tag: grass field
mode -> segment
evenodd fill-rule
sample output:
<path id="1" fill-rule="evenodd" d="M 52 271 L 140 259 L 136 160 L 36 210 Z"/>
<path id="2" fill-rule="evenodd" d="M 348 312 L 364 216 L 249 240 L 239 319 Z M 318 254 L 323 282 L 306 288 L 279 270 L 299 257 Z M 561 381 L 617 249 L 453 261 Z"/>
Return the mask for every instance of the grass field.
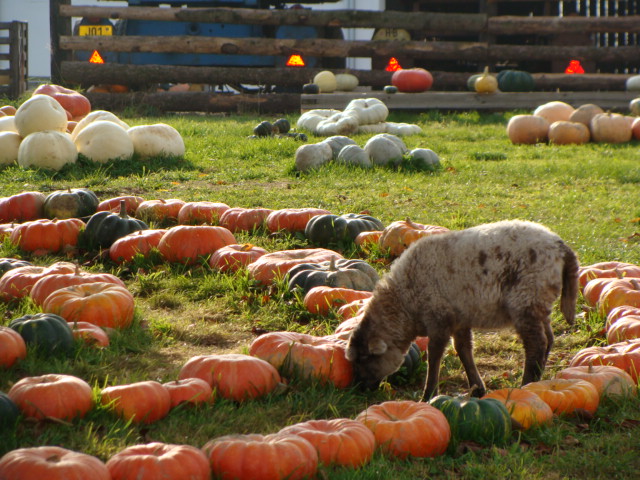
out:
<path id="1" fill-rule="evenodd" d="M 640 144 L 564 146 L 513 146 L 506 137 L 505 124 L 513 113 L 393 114 L 391 120 L 419 123 L 425 133 L 405 138 L 406 146 L 431 148 L 441 156 L 442 169 L 432 172 L 378 167 L 370 170 L 331 164 L 303 176 L 293 170 L 294 154 L 300 143 L 290 138 L 247 139 L 259 120 L 275 120 L 268 116 L 196 116 L 138 117 L 126 112 L 120 116 L 131 125 L 165 122 L 179 129 L 188 150 L 185 159 L 156 159 L 95 166 L 84 161 L 55 174 L 10 166 L 0 171 L 3 197 L 28 190 L 48 192 L 69 187 L 87 187 L 103 199 L 131 193 L 149 199 L 211 200 L 241 207 L 321 207 L 338 214 L 368 212 L 386 224 L 408 217 L 421 223 L 461 229 L 483 223 L 516 218 L 541 222 L 556 232 L 576 251 L 583 265 L 611 259 L 640 264 Z M 287 293 L 284 285 L 268 290 L 255 286 L 244 272 L 233 275 L 214 272 L 206 266 L 188 267 L 148 261 L 122 268 L 93 253 L 80 251 L 73 258 L 90 270 L 112 272 L 123 278 L 136 297 L 136 317 L 133 328 L 115 334 L 109 349 L 99 350 L 78 346 L 71 358 L 45 358 L 33 351 L 18 365 L 0 372 L 0 390 L 7 391 L 19 378 L 52 372 L 74 374 L 90 382 L 96 393 L 104 386 L 144 380 L 174 380 L 181 366 L 192 356 L 211 353 L 246 352 L 257 331 L 286 329 L 322 335 L 331 333 L 339 321 L 335 315 L 320 317 L 304 312 L 299 299 Z M 478 448 L 468 445 L 439 458 L 392 461 L 380 455 L 359 471 L 322 469 L 321 478 L 396 479 L 406 478 L 615 479 L 636 478 L 640 466 L 639 401 L 607 399 L 593 418 L 557 418 L 551 426 L 515 434 L 507 448 Z M 213 405 L 199 409 L 177 408 L 164 419 L 148 426 L 129 425 L 100 406 L 73 424 L 21 421 L 14 430 L 0 432 L 0 454 L 19 447 L 53 444 L 93 454 L 104 460 L 128 445 L 154 441 L 202 446 L 210 439 L 230 433 L 270 433 L 297 422 L 315 418 L 353 417 L 370 404 L 393 398 L 418 399 L 423 383 L 419 374 L 407 384 L 366 394 L 353 389 L 339 390 L 309 382 L 291 382 L 287 390 L 241 405 L 218 399 Z M 476 360 L 489 389 L 519 385 L 523 349 L 513 331 L 479 333 L 476 337 Z M 603 319 L 580 303 L 577 324 L 570 328 L 555 310 L 553 319 L 556 341 L 545 377 L 566 366 L 574 353 L 584 346 L 603 343 Z M 271 235 L 263 230 L 235 236 L 241 242 L 250 242 L 272 251 L 309 246 L 303 236 Z M 444 358 L 441 391 L 452 394 L 465 392 L 464 372 L 452 347 Z M 0 304 L 1 325 L 22 314 L 37 311 L 32 303 Z M 4 242 L 0 256 L 21 256 L 43 266 L 61 257 L 31 257 Z M 367 258 L 384 274 L 387 267 L 374 252 L 368 255 L 352 246 L 341 251 L 346 256 Z M 357 135 L 353 137 L 362 146 L 369 136 Z"/>

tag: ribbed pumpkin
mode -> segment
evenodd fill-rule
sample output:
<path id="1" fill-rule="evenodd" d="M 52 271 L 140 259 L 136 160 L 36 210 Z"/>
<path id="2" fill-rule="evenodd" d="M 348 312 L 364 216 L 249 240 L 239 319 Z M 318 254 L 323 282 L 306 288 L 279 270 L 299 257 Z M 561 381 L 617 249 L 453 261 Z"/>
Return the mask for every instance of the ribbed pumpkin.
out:
<path id="1" fill-rule="evenodd" d="M 264 284 L 270 284 L 276 280 L 283 278 L 293 266 L 303 263 L 309 263 L 327 261 L 333 258 L 337 260 L 345 258 L 342 255 L 332 250 L 319 248 L 315 249 L 309 249 L 287 250 L 272 252 L 264 255 L 248 266 L 248 270 L 251 277 L 259 283 Z"/>
<path id="2" fill-rule="evenodd" d="M 455 397 L 444 395 L 440 395 L 430 399 L 429 404 L 443 412 L 449 423 L 452 433 L 452 441 L 453 445 L 463 441 L 472 441 L 484 445 L 505 445 L 511 437 L 511 418 L 508 411 L 503 403 L 493 398 L 480 399 L 471 397 Z"/>
<path id="3" fill-rule="evenodd" d="M 117 415 L 126 420 L 130 420 L 135 423 L 143 423 L 147 424 L 152 423 L 165 417 L 168 413 L 171 407 L 171 400 L 170 395 L 166 388 L 158 382 L 154 381 L 143 381 L 125 385 L 118 385 L 104 388 L 101 392 L 101 403 L 109 408 L 114 410 Z"/>
<path id="4" fill-rule="evenodd" d="M 393 222 L 384 229 L 379 241 L 379 245 L 384 251 L 388 251 L 391 256 L 398 256 L 406 250 L 410 244 L 423 237 L 449 232 L 448 228 L 440 226 L 426 225 L 414 222 L 408 219 Z"/>
<path id="5" fill-rule="evenodd" d="M 610 262 L 601 262 L 581 267 L 579 271 L 579 283 L 581 288 L 584 288 L 589 281 L 598 278 L 603 278 L 607 277 L 612 278 L 635 277 L 640 277 L 640 265 L 615 261 Z"/>
<path id="6" fill-rule="evenodd" d="M 86 226 L 82 220 L 74 218 L 59 220 L 51 220 L 41 219 L 23 223 L 15 227 L 10 236 L 11 243 L 18 246 L 21 250 L 32 252 L 37 255 L 63 252 L 71 249 L 77 245 L 80 232 Z"/>
<path id="7" fill-rule="evenodd" d="M 93 408 L 93 394 L 91 386 L 85 381 L 75 376 L 56 374 L 49 374 L 45 375 L 23 378 L 13 385 L 7 394 L 17 404 L 25 417 L 39 419 L 51 418 L 69 420 L 79 417 L 81 418 Z"/>
<path id="8" fill-rule="evenodd" d="M 70 262 L 55 262 L 48 267 L 34 266 L 27 266 L 15 268 L 3 274 L 0 278 L 0 298 L 4 301 L 9 301 L 22 298 L 29 295 L 31 290 L 37 281 L 45 276 L 53 274 L 64 273 L 72 274 L 76 270 L 76 265 Z"/>
<path id="9" fill-rule="evenodd" d="M 158 480 L 162 479 L 171 480 L 209 480 L 211 476 L 209 461 L 201 449 L 188 445 L 180 445 L 155 442 L 151 443 L 130 446 L 112 456 L 106 463 L 112 480 Z"/>
<path id="10" fill-rule="evenodd" d="M 216 478 L 227 479 L 275 480 L 298 480 L 315 477 L 318 464 L 318 455 L 314 446 L 304 438 L 294 435 L 276 433 L 268 435 L 253 434 L 243 435 L 229 435 L 216 438 L 206 443 L 202 449 L 209 460 L 212 472 Z"/>
<path id="11" fill-rule="evenodd" d="M 308 207 L 306 208 L 288 208 L 272 211 L 266 219 L 266 225 L 268 230 L 273 233 L 280 231 L 284 231 L 292 233 L 299 232 L 304 232 L 307 224 L 310 219 L 317 215 L 326 214 L 330 214 L 329 210 Z"/>
<path id="12" fill-rule="evenodd" d="M 325 286 L 347 288 L 355 290 L 372 291 L 379 279 L 378 273 L 370 264 L 363 260 L 352 259 L 331 260 L 318 263 L 305 263 L 294 266 L 288 273 L 289 280 L 288 287 L 291 291 L 298 289 L 305 293 L 315 286 Z"/>
<path id="13" fill-rule="evenodd" d="M 156 226 L 169 226 L 177 224 L 179 212 L 186 202 L 180 199 L 158 199 L 154 200 L 146 200 L 139 204 L 135 216 L 147 223 L 152 223 Z"/>
<path id="14" fill-rule="evenodd" d="M 138 230 L 132 233 L 126 235 L 116 240 L 109 248 L 109 256 L 113 262 L 120 264 L 131 262 L 138 254 L 145 258 L 149 256 L 152 250 L 157 248 L 162 238 L 167 231 L 164 229 L 147 229 L 143 230 Z"/>
<path id="15" fill-rule="evenodd" d="M 100 327 L 88 322 L 78 321 L 80 322 L 67 322 L 72 331 L 74 339 L 83 341 L 84 345 L 100 347 L 108 347 L 110 343 L 107 333 Z"/>
<path id="16" fill-rule="evenodd" d="M 204 403 L 208 403 L 213 401 L 213 391 L 209 383 L 202 379 L 194 377 L 163 383 L 170 395 L 171 403 L 171 408 L 174 408 L 181 404 L 185 404 L 198 405 Z"/>
<path id="17" fill-rule="evenodd" d="M 135 231 L 148 229 L 149 227 L 144 221 L 131 217 L 127 214 L 125 201 L 121 200 L 120 209 L 118 213 L 107 211 L 100 211 L 90 217 L 85 228 L 82 238 L 85 245 L 91 249 L 108 248 L 118 239 Z"/>
<path id="18" fill-rule="evenodd" d="M 607 340 L 609 344 L 611 344 L 633 339 L 640 338 L 640 315 L 628 315 L 618 319 L 611 325 L 607 329 Z"/>
<path id="19" fill-rule="evenodd" d="M 619 319 L 629 315 L 640 316 L 640 307 L 634 307 L 627 305 L 623 305 L 618 307 L 613 308 L 607 315 L 606 326 L 608 328 Z"/>
<path id="20" fill-rule="evenodd" d="M 370 461 L 374 453 L 376 444 L 374 435 L 363 423 L 345 418 L 338 418 L 329 420 L 312 420 L 288 426 L 282 429 L 279 433 L 297 435 L 307 440 L 316 448 L 320 463 L 329 466 L 339 466 L 355 468 L 361 467 Z"/>
<path id="21" fill-rule="evenodd" d="M 310 289 L 305 295 L 303 299 L 303 303 L 306 309 L 311 313 L 326 316 L 331 309 L 336 309 L 343 305 L 359 299 L 364 299 L 372 297 L 372 292 L 336 287 L 318 286 Z"/>
<path id="22" fill-rule="evenodd" d="M 532 427 L 550 423 L 553 417 L 553 412 L 549 406 L 537 395 L 533 392 L 517 388 L 503 388 L 491 392 L 484 396 L 483 399 L 492 398 L 500 401 L 505 405 L 513 421 L 513 426 L 522 430 L 526 430 Z"/>
<path id="23" fill-rule="evenodd" d="M 239 402 L 261 397 L 273 391 L 281 381 L 280 375 L 274 366 L 262 359 L 242 354 L 217 354 L 215 355 L 204 355 L 193 357 L 183 366 L 179 374 L 179 379 L 199 378 L 207 382 L 219 396 Z"/>
<path id="24" fill-rule="evenodd" d="M 542 380 L 524 385 L 521 389 L 535 393 L 546 403 L 547 403 L 555 414 L 571 414 L 578 410 L 584 410 L 592 414 L 596 411 L 599 404 L 600 396 L 595 386 L 586 380 L 576 379 L 572 379 L 555 378 L 548 380 Z"/>
<path id="25" fill-rule="evenodd" d="M 302 333 L 281 331 L 283 332 L 271 332 L 260 336 L 253 341 L 249 348 L 249 354 L 269 362 L 285 376 L 303 378 L 317 378 L 321 383 L 330 382 L 339 388 L 347 387 L 353 381 L 353 371 L 351 363 L 346 359 L 344 345 L 323 337 L 318 337 Z"/>
<path id="26" fill-rule="evenodd" d="M 604 346 L 598 346 L 588 347 L 577 352 L 571 360 L 570 366 L 591 365 L 611 365 L 620 368 L 629 374 L 636 383 L 640 377 L 640 339 L 635 339 Z"/>
<path id="27" fill-rule="evenodd" d="M 192 265 L 197 263 L 202 260 L 202 257 L 207 257 L 220 248 L 224 246 L 237 243 L 235 237 L 227 228 L 220 226 L 192 226 L 183 225 L 169 228 L 158 244 L 158 249 L 166 261 L 174 263 L 182 263 L 188 265 Z"/>
<path id="28" fill-rule="evenodd" d="M 441 455 L 447 450 L 451 435 L 450 427 L 444 414 L 436 408 L 426 403 L 410 401 L 389 401 L 370 406 L 355 418 L 365 424 L 374 434 L 377 446 L 388 456 L 401 459 L 409 457 L 435 457 Z"/>
<path id="29" fill-rule="evenodd" d="M 179 210 L 177 219 L 179 224 L 184 225 L 217 225 L 222 214 L 231 207 L 226 204 L 218 202 L 202 201 L 196 201 L 194 202 L 186 202 Z"/>
<path id="30" fill-rule="evenodd" d="M 349 213 L 348 214 L 338 215 L 331 214 L 317 215 L 311 218 L 306 225 L 304 233 L 311 244 L 323 247 L 345 243 L 353 242 L 359 233 L 364 231 L 383 230 L 384 226 L 380 220 L 369 215 Z"/>
<path id="31" fill-rule="evenodd" d="M 67 188 L 69 189 L 51 192 L 45 199 L 43 207 L 43 211 L 45 218 L 53 219 L 55 218 L 60 219 L 88 217 L 96 212 L 100 202 L 94 192 L 85 188 Z"/>
<path id="32" fill-rule="evenodd" d="M 22 448 L 10 451 L 0 459 L 0 478 L 10 480 L 35 480 L 40 479 L 45 480 L 113 480 L 105 464 L 95 457 L 82 453 L 55 446 L 39 446 L 41 447 Z"/>
<path id="33" fill-rule="evenodd" d="M 65 319 L 57 315 L 44 313 L 26 315 L 15 319 L 9 323 L 9 327 L 19 333 L 27 345 L 35 348 L 47 354 L 61 352 L 66 353 L 72 350 L 74 342 L 73 334 Z"/>
<path id="34" fill-rule="evenodd" d="M 582 365 L 580 366 L 568 367 L 558 372 L 555 377 L 562 378 L 576 378 L 588 381 L 593 384 L 596 388 L 600 396 L 613 396 L 618 395 L 633 396 L 637 395 L 637 385 L 628 373 L 618 367 L 607 365 Z"/>
<path id="35" fill-rule="evenodd" d="M 15 364 L 19 360 L 26 358 L 26 343 L 20 334 L 13 329 L 4 326 L 0 326 L 0 367 L 4 368 L 8 368 Z"/>
<path id="36" fill-rule="evenodd" d="M 266 249 L 250 244 L 229 244 L 218 249 L 210 256 L 208 263 L 211 268 L 224 272 L 234 272 L 254 262 L 262 256 L 268 253 Z"/>
<path id="37" fill-rule="evenodd" d="M 13 269 L 25 266 L 34 266 L 31 262 L 24 260 L 20 259 L 3 257 L 4 258 L 0 258 L 0 277 L 5 273 Z"/>
<path id="38" fill-rule="evenodd" d="M 503 92 L 529 92 L 534 90 L 535 86 L 535 81 L 532 76 L 528 72 L 516 70 L 502 70 L 497 74 L 498 88 Z"/>
<path id="39" fill-rule="evenodd" d="M 264 226 L 265 220 L 273 211 L 272 209 L 262 208 L 254 208 L 232 207 L 224 212 L 220 217 L 219 222 L 221 226 L 225 227 L 234 233 L 239 232 L 251 232 Z"/>
<path id="40" fill-rule="evenodd" d="M 133 296 L 125 287 L 111 283 L 103 282 L 96 282 L 69 286 L 52 292 L 45 300 L 42 305 L 43 311 L 56 314 L 71 322 L 85 321 L 101 327 L 118 328 L 127 328 L 133 320 L 135 304 Z"/>
<path id="41" fill-rule="evenodd" d="M 598 301 L 598 311 L 605 316 L 614 308 L 624 305 L 634 307 L 640 307 L 640 278 L 628 278 L 618 280 L 607 285 L 603 288 Z"/>
<path id="42" fill-rule="evenodd" d="M 42 192 L 28 191 L 6 197 L 0 198 L 0 223 L 20 222 L 25 222 L 43 218 L 43 207 L 46 196 Z"/>
<path id="43" fill-rule="evenodd" d="M 144 201 L 143 197 L 131 195 L 125 195 L 123 196 L 113 197 L 103 201 L 98 204 L 97 211 L 104 211 L 120 213 L 122 201 L 123 203 L 124 201 L 125 211 L 129 216 L 134 216 L 138 206 Z"/>

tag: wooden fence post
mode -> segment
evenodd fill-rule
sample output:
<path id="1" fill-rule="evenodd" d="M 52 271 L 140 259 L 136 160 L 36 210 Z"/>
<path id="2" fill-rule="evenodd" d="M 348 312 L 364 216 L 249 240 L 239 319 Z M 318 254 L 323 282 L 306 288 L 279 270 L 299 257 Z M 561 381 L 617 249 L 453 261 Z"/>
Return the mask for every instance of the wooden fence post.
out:
<path id="1" fill-rule="evenodd" d="M 10 81 L 8 95 L 12 98 L 17 98 L 27 90 L 28 64 L 28 24 L 24 22 L 14 21 L 10 24 L 9 33 L 10 46 L 9 47 Z"/>
<path id="2" fill-rule="evenodd" d="M 55 84 L 62 84 L 62 78 L 60 68 L 62 61 L 70 60 L 71 56 L 69 51 L 60 50 L 59 40 L 61 35 L 72 35 L 71 18 L 60 16 L 60 5 L 71 5 L 71 0 L 50 0 L 49 4 L 50 8 L 50 28 L 51 58 L 51 82 Z"/>

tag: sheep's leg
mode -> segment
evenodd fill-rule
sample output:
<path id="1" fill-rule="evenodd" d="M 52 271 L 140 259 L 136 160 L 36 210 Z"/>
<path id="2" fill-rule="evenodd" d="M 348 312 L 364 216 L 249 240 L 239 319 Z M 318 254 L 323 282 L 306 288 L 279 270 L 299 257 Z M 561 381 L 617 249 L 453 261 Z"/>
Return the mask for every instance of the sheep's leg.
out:
<path id="1" fill-rule="evenodd" d="M 547 360 L 554 342 L 554 336 L 549 317 L 546 317 L 543 323 L 545 335 L 547 340 L 547 345 L 545 357 L 545 362 L 543 366 L 546 366 Z"/>
<path id="2" fill-rule="evenodd" d="M 473 353 L 473 348 L 472 333 L 471 329 L 464 329 L 454 332 L 453 337 L 456 350 L 465 370 L 471 391 L 472 396 L 481 397 L 487 392 L 474 360 Z"/>
<path id="3" fill-rule="evenodd" d="M 428 353 L 427 366 L 428 368 L 425 387 L 423 395 L 423 401 L 427 401 L 438 393 L 438 385 L 440 366 L 441 360 L 450 338 L 449 336 L 439 336 L 435 337 L 430 335 L 429 338 Z"/>
<path id="4" fill-rule="evenodd" d="M 549 350 L 547 336 L 547 330 L 544 326 L 546 317 L 541 318 L 529 312 L 524 312 L 518 316 L 519 320 L 516 324 L 516 329 L 522 340 L 525 352 L 525 357 L 524 372 L 522 382 L 523 385 L 532 382 L 540 380 L 545 367 L 546 359 Z"/>

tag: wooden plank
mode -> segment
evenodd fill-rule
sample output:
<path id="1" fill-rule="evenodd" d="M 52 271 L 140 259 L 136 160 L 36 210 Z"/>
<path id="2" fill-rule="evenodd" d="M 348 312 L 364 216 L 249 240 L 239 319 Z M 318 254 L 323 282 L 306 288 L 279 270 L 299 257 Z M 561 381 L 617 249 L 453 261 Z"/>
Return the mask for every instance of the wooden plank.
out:
<path id="1" fill-rule="evenodd" d="M 628 112 L 629 102 L 637 95 L 632 92 L 537 92 L 515 93 L 478 94 L 470 92 L 431 92 L 404 94 L 386 94 L 382 92 L 350 93 L 342 93 L 311 95 L 301 95 L 301 110 L 305 111 L 313 109 L 344 109 L 351 100 L 358 98 L 377 98 L 384 102 L 390 110 L 409 110 L 413 111 L 438 110 L 480 110 L 491 111 L 532 110 L 544 103 L 551 101 L 563 101 L 576 107 L 588 103 L 594 103 L 606 110 Z"/>
<path id="2" fill-rule="evenodd" d="M 617 32 L 640 33 L 640 15 L 630 15 L 629 16 L 595 17 L 571 16 L 560 17 L 544 16 L 503 16 L 489 17 L 487 25 L 488 32 L 495 35 L 553 35 L 573 33 L 610 33 Z"/>

